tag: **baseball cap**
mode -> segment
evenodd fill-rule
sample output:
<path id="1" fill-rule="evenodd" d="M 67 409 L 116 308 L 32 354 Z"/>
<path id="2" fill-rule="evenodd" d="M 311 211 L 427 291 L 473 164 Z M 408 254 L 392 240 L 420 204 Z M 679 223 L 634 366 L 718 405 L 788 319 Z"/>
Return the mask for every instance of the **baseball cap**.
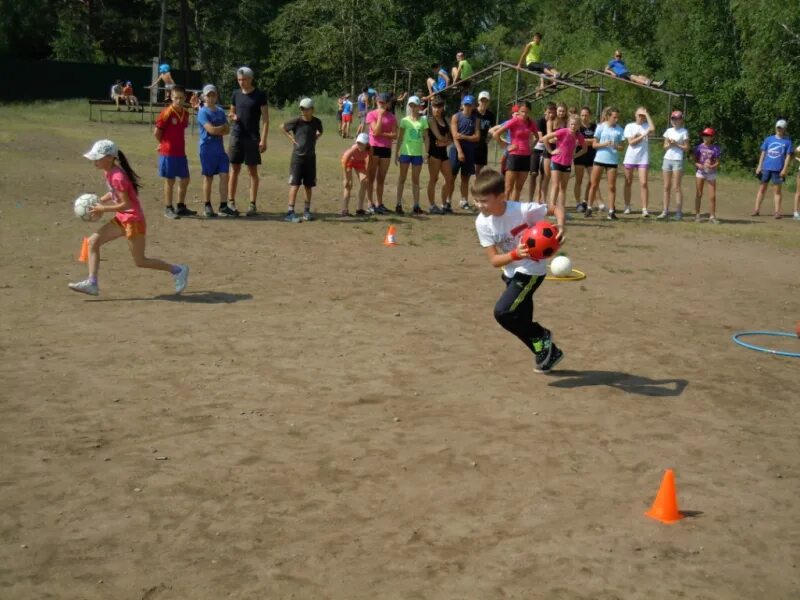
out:
<path id="1" fill-rule="evenodd" d="M 408 104 L 413 104 L 419 106 L 420 104 L 420 98 L 415 95 L 408 97 L 407 105 Z"/>
<path id="2" fill-rule="evenodd" d="M 707 127 L 701 133 L 701 135 L 706 136 L 714 136 L 716 132 L 713 128 Z"/>
<path id="3" fill-rule="evenodd" d="M 471 95 L 467 95 L 463 97 L 462 102 L 463 105 L 474 105 L 475 101 L 474 97 Z"/>
<path id="4" fill-rule="evenodd" d="M 213 92 L 214 93 L 218 94 L 217 88 L 212 84 L 208 84 L 203 87 L 202 92 L 203 96 L 205 96 Z"/>
<path id="5" fill-rule="evenodd" d="M 170 66 L 169 64 L 165 63 L 160 65 L 159 66 L 159 73 L 162 74 L 166 73 L 171 71 Z"/>
<path id="6" fill-rule="evenodd" d="M 784 119 L 780 119 L 776 122 L 775 127 L 777 128 L 787 129 L 787 121 Z"/>
<path id="7" fill-rule="evenodd" d="M 369 135 L 366 133 L 361 133 L 357 135 L 356 140 L 357 143 L 361 143 L 365 145 L 369 145 Z"/>
<path id="8" fill-rule="evenodd" d="M 514 104 L 513 106 L 512 104 L 511 111 L 512 113 L 516 113 L 519 112 L 520 107 L 518 104 Z"/>
<path id="9" fill-rule="evenodd" d="M 676 110 L 671 113 L 670 119 L 681 119 L 683 118 L 683 114 L 680 110 Z"/>
<path id="10" fill-rule="evenodd" d="M 237 76 L 248 78 L 254 78 L 254 73 L 251 67 L 243 66 L 237 69 Z"/>
<path id="11" fill-rule="evenodd" d="M 491 99 L 490 94 L 488 91 L 481 91 L 478 96 L 478 100 L 486 99 L 489 100 Z"/>
<path id="12" fill-rule="evenodd" d="M 118 157 L 118 149 L 116 144 L 110 140 L 105 139 L 96 141 L 89 151 L 82 156 L 90 160 L 99 160 L 106 156 L 111 156 Z"/>
<path id="13" fill-rule="evenodd" d="M 305 109 L 313 108 L 314 107 L 314 103 L 312 99 L 307 97 L 306 97 L 302 99 L 301 100 L 299 104 L 300 108 Z"/>
<path id="14" fill-rule="evenodd" d="M 385 93 L 380 93 L 377 98 L 379 102 L 389 102 L 389 94 L 384 92 Z"/>

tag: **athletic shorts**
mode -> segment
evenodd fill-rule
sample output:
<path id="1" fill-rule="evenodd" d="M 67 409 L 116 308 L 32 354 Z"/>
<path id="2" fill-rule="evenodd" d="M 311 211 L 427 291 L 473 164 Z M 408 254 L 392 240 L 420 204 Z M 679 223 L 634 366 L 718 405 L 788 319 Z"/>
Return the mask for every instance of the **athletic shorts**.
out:
<path id="1" fill-rule="evenodd" d="M 710 172 L 704 171 L 697 168 L 695 176 L 697 179 L 701 179 L 708 182 L 715 182 L 717 175 L 716 171 Z"/>
<path id="2" fill-rule="evenodd" d="M 526 64 L 526 68 L 531 71 L 538 72 L 542 72 L 546 69 L 552 69 L 552 65 L 547 63 L 540 63 L 535 62 Z"/>
<path id="3" fill-rule="evenodd" d="M 641 168 L 648 169 L 649 165 L 647 164 L 624 163 L 624 167 L 626 170 L 643 169 Z"/>
<path id="4" fill-rule="evenodd" d="M 391 148 L 382 147 L 376 146 L 371 146 L 371 152 L 374 157 L 381 159 L 391 159 Z"/>
<path id="5" fill-rule="evenodd" d="M 595 152 L 591 148 L 588 152 L 573 160 L 573 164 L 578 166 L 591 167 L 594 162 L 594 158 Z"/>
<path id="6" fill-rule="evenodd" d="M 201 166 L 201 174 L 204 176 L 212 176 L 220 174 L 227 174 L 229 171 L 229 166 L 230 162 L 228 157 L 224 150 L 217 148 L 209 150 L 201 147 L 199 155 Z"/>
<path id="7" fill-rule="evenodd" d="M 613 164 L 596 161 L 593 164 L 594 167 L 598 167 L 601 168 L 606 171 L 609 169 L 617 169 L 618 165 L 617 164 Z"/>
<path id="8" fill-rule="evenodd" d="M 535 176 L 543 172 L 544 167 L 542 157 L 543 159 L 543 150 L 538 150 L 534 149 L 531 156 L 531 161 L 530 172 Z"/>
<path id="9" fill-rule="evenodd" d="M 420 166 L 424 163 L 423 156 L 399 155 L 399 164 L 410 164 L 413 166 Z"/>
<path id="10" fill-rule="evenodd" d="M 551 164 L 551 171 L 570 173 L 571 171 L 571 165 L 563 165 L 552 161 Z"/>
<path id="11" fill-rule="evenodd" d="M 440 160 L 448 160 L 448 150 L 446 146 L 438 146 L 432 143 L 429 147 L 428 157 Z"/>
<path id="12" fill-rule="evenodd" d="M 316 155 L 299 157 L 293 155 L 291 159 L 290 168 L 290 172 L 288 182 L 290 186 L 316 187 Z"/>
<path id="13" fill-rule="evenodd" d="M 621 75 L 617 75 L 618 78 L 626 80 L 630 80 L 630 73 L 625 73 Z"/>
<path id="14" fill-rule="evenodd" d="M 348 123 L 352 122 L 352 113 L 347 113 L 349 114 L 343 114 L 342 117 L 342 122 L 347 123 Z"/>
<path id="15" fill-rule="evenodd" d="M 178 178 L 185 179 L 189 179 L 189 173 L 187 157 L 171 157 L 161 155 L 159 158 L 159 176 L 168 179 L 173 179 Z"/>
<path id="16" fill-rule="evenodd" d="M 683 160 L 677 160 L 664 158 L 662 164 L 662 171 L 666 172 L 679 171 L 683 171 Z"/>
<path id="17" fill-rule="evenodd" d="M 784 178 L 780 176 L 780 171 L 771 171 L 763 170 L 760 174 L 759 179 L 761 183 L 771 183 L 776 185 L 780 185 L 784 183 Z"/>
<path id="18" fill-rule="evenodd" d="M 366 162 L 359 162 L 349 161 L 343 166 L 347 170 L 353 170 L 357 172 L 366 173 Z"/>
<path id="19" fill-rule="evenodd" d="M 259 148 L 259 141 L 251 138 L 242 138 L 231 136 L 229 150 L 230 163 L 239 165 L 244 164 L 252 166 L 261 164 L 261 154 Z"/>
<path id="20" fill-rule="evenodd" d="M 482 166 L 486 166 L 488 163 L 488 144 L 479 142 L 476 146 L 475 153 L 475 165 Z"/>
<path id="21" fill-rule="evenodd" d="M 506 170 L 514 172 L 530 172 L 531 156 L 529 155 L 523 155 L 509 154 L 506 164 Z"/>
<path id="22" fill-rule="evenodd" d="M 458 158 L 458 154 L 455 145 L 452 145 L 449 150 L 449 158 L 453 175 L 454 177 L 460 172 L 467 177 L 475 174 L 475 149 L 474 145 L 462 143 L 462 149 L 464 156 L 464 161 L 460 161 Z"/>
<path id="23" fill-rule="evenodd" d="M 120 221 L 116 216 L 112 220 L 122 231 L 127 239 L 131 240 L 137 237 L 146 235 L 146 221 L 127 221 L 124 223 Z"/>

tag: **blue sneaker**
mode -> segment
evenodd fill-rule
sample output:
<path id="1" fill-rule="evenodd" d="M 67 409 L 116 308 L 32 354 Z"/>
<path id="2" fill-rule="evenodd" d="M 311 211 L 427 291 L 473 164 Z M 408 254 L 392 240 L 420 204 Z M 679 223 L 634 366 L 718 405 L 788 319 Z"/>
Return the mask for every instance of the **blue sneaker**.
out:
<path id="1" fill-rule="evenodd" d="M 188 283 L 189 268 L 188 265 L 183 264 L 179 265 L 180 270 L 178 273 L 173 275 L 174 280 L 175 284 L 175 293 L 180 294 L 184 291 Z"/>
<path id="2" fill-rule="evenodd" d="M 283 220 L 287 222 L 295 223 L 300 222 L 301 219 L 296 214 L 293 210 L 288 210 Z"/>

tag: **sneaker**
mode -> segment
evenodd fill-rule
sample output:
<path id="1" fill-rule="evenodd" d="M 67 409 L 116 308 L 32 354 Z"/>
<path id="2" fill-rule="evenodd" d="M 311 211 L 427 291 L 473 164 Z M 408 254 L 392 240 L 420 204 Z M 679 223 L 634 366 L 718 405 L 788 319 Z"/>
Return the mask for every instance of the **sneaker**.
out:
<path id="1" fill-rule="evenodd" d="M 584 213 L 587 209 L 587 203 L 583 202 L 579 202 L 576 206 L 576 212 L 580 213 Z"/>
<path id="2" fill-rule="evenodd" d="M 445 202 L 447 203 L 444 203 L 442 208 L 443 214 L 453 214 L 453 212 L 450 202 Z"/>
<path id="3" fill-rule="evenodd" d="M 305 210 L 302 217 L 302 221 L 309 222 L 314 220 L 313 216 L 310 210 Z"/>
<path id="4" fill-rule="evenodd" d="M 601 212 L 605 212 L 607 208 L 605 204 L 603 203 L 601 203 L 598 208 L 599 211 Z"/>
<path id="5" fill-rule="evenodd" d="M 546 364 L 550 357 L 553 346 L 552 341 L 552 334 L 550 330 L 543 328 L 544 332 L 543 336 L 537 341 L 542 344 L 541 349 L 537 351 L 534 345 L 534 349 L 536 368 L 539 368 L 541 365 Z"/>
<path id="6" fill-rule="evenodd" d="M 652 81 L 650 86 L 660 89 L 665 85 L 666 81 L 666 79 L 658 81 Z"/>
<path id="7" fill-rule="evenodd" d="M 397 214 L 399 215 L 403 215 L 406 213 L 405 212 L 401 204 L 397 204 L 394 211 L 396 215 Z"/>
<path id="8" fill-rule="evenodd" d="M 366 212 L 366 214 L 372 215 L 376 214 L 376 208 L 375 206 L 371 204 L 367 209 Z"/>
<path id="9" fill-rule="evenodd" d="M 438 205 L 434 204 L 430 206 L 428 213 L 432 215 L 441 215 L 445 214 L 443 209 L 438 206 Z"/>
<path id="10" fill-rule="evenodd" d="M 366 210 L 361 209 L 357 209 L 355 213 L 358 216 L 365 216 L 368 214 Z"/>
<path id="11" fill-rule="evenodd" d="M 204 207 L 204 216 L 207 218 L 213 218 L 219 216 L 214 212 L 213 207 L 211 204 L 206 204 Z"/>
<path id="12" fill-rule="evenodd" d="M 284 218 L 282 219 L 286 222 L 289 222 L 296 223 L 300 221 L 300 219 L 293 210 L 288 210 Z"/>
<path id="13" fill-rule="evenodd" d="M 650 215 L 649 211 L 645 208 L 643 208 L 642 211 L 642 217 L 645 218 L 649 218 L 650 216 Z"/>
<path id="14" fill-rule="evenodd" d="M 669 214 L 667 211 L 663 211 L 656 217 L 658 221 L 659 220 L 667 220 L 669 216 Z"/>
<path id="15" fill-rule="evenodd" d="M 257 207 L 255 203 L 250 203 L 247 211 L 245 215 L 246 217 L 250 217 L 255 216 L 258 214 Z"/>
<path id="16" fill-rule="evenodd" d="M 70 289 L 76 292 L 82 293 L 94 296 L 99 296 L 99 287 L 97 283 L 92 282 L 88 279 L 75 283 L 69 283 L 68 285 Z"/>
<path id="17" fill-rule="evenodd" d="M 800 212 L 794 212 L 793 217 L 794 220 L 800 220 Z"/>
<path id="18" fill-rule="evenodd" d="M 775 212 L 773 216 L 774 216 L 774 219 L 782 219 L 783 217 L 781 213 L 777 212 Z"/>
<path id="19" fill-rule="evenodd" d="M 169 219 L 175 220 L 180 218 L 178 214 L 177 214 L 172 206 L 167 206 L 164 211 L 164 216 Z"/>
<path id="20" fill-rule="evenodd" d="M 629 206 L 625 206 L 624 211 L 623 211 L 625 215 L 630 215 L 631 213 L 631 207 Z"/>
<path id="21" fill-rule="evenodd" d="M 339 214 L 340 217 L 347 217 L 351 216 L 350 212 L 347 210 L 346 209 L 342 209 Z"/>
<path id="22" fill-rule="evenodd" d="M 239 217 L 239 212 L 235 208 L 231 208 L 231 207 L 228 203 L 224 206 L 220 207 L 219 212 L 219 216 L 235 217 Z"/>
<path id="23" fill-rule="evenodd" d="M 421 208 L 420 206 L 416 205 L 412 207 L 412 214 L 415 215 L 419 216 L 420 215 L 424 215 L 425 213 Z"/>
<path id="24" fill-rule="evenodd" d="M 683 218 L 683 214 L 681 211 L 677 211 L 674 216 L 674 220 L 679 221 L 681 221 Z"/>
<path id="25" fill-rule="evenodd" d="M 178 203 L 176 214 L 180 216 L 195 216 L 198 212 L 190 209 L 184 204 Z"/>
<path id="26" fill-rule="evenodd" d="M 592 216 L 593 211 L 592 207 L 588 206 L 587 206 L 584 213 L 584 218 L 588 218 Z"/>
<path id="27" fill-rule="evenodd" d="M 378 204 L 380 205 L 375 206 L 374 210 L 375 214 L 383 215 L 390 214 L 390 211 L 382 204 Z"/>
<path id="28" fill-rule="evenodd" d="M 720 222 L 716 217 L 712 216 L 710 216 L 708 220 L 708 223 L 715 224 L 719 224 Z M 800 216 L 794 218 L 800 220 Z"/>
<path id="29" fill-rule="evenodd" d="M 761 216 L 758 210 L 756 210 L 752 212 L 750 216 L 753 217 Z"/>
<path id="30" fill-rule="evenodd" d="M 548 373 L 563 359 L 564 353 L 553 343 L 549 359 L 545 363 L 536 365 L 533 372 L 540 373 Z"/>
<path id="31" fill-rule="evenodd" d="M 470 206 L 467 200 L 463 199 L 462 198 L 459 205 L 460 209 L 469 211 L 470 210 Z"/>
<path id="32" fill-rule="evenodd" d="M 187 285 L 188 281 L 189 269 L 188 265 L 183 264 L 179 265 L 180 270 L 178 273 L 173 275 L 174 280 L 175 284 L 175 293 L 180 294 L 184 291 Z"/>
<path id="33" fill-rule="evenodd" d="M 694 221 L 698 223 L 702 221 L 702 217 L 700 214 L 696 214 L 694 218 Z"/>
<path id="34" fill-rule="evenodd" d="M 614 221 L 618 220 L 618 218 L 615 211 L 611 210 L 612 211 L 608 211 L 607 218 L 608 220 L 612 220 Z"/>

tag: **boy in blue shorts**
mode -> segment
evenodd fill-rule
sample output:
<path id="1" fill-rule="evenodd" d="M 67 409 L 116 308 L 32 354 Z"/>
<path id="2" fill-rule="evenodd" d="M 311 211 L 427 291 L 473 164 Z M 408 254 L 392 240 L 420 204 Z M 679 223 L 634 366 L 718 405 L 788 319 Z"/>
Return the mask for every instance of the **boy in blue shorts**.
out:
<path id="1" fill-rule="evenodd" d="M 229 164 L 229 159 L 224 147 L 223 136 L 230 132 L 226 113 L 218 104 L 218 91 L 214 85 L 208 84 L 202 90 L 205 104 L 198 112 L 197 121 L 200 128 L 199 141 L 199 154 L 203 179 L 204 217 L 212 218 L 217 216 L 213 209 L 211 202 L 211 192 L 214 176 L 219 174 L 219 191 L 221 204 L 227 200 Z"/>
<path id="2" fill-rule="evenodd" d="M 494 310 L 495 319 L 504 328 L 516 336 L 535 357 L 534 372 L 548 374 L 563 357 L 563 353 L 552 341 L 552 333 L 533 319 L 534 302 L 533 295 L 545 279 L 547 261 L 534 261 L 528 257 L 528 247 L 520 242 L 520 236 L 528 227 L 550 215 L 556 215 L 559 229 L 558 238 L 563 242 L 565 215 L 564 208 L 557 203 L 549 208 L 546 204 L 506 201 L 504 176 L 493 169 L 483 169 L 476 178 L 471 189 L 476 207 L 480 212 L 475 224 L 480 244 L 485 250 L 491 266 L 503 268 L 502 278 L 506 285 L 506 289 L 497 301 Z"/>
<path id="3" fill-rule="evenodd" d="M 453 144 L 449 150 L 449 158 L 454 179 L 460 172 L 460 190 L 461 194 L 460 209 L 469 210 L 468 195 L 470 178 L 475 172 L 475 151 L 481 136 L 478 116 L 474 111 L 475 100 L 473 96 L 465 95 L 461 102 L 461 110 L 452 116 L 450 125 Z M 443 208 L 445 213 L 452 214 L 451 200 L 449 197 Z M 454 190 L 451 189 L 451 197 Z"/>
<path id="4" fill-rule="evenodd" d="M 171 90 L 171 104 L 160 113 L 155 123 L 154 136 L 159 142 L 159 176 L 165 179 L 164 192 L 165 216 L 170 219 L 176 219 L 182 216 L 196 215 L 196 211 L 189 210 L 186 206 L 185 201 L 189 180 L 188 162 L 185 150 L 185 133 L 189 120 L 189 111 L 184 107 L 185 91 L 182 86 L 174 86 Z M 178 200 L 177 211 L 173 207 L 174 183 L 179 178 Z"/>
<path id="5" fill-rule="evenodd" d="M 759 216 L 760 207 L 767 189 L 768 184 L 772 183 L 774 187 L 774 219 L 781 219 L 782 215 L 780 211 L 782 188 L 791 160 L 793 152 L 793 147 L 791 139 L 785 136 L 787 122 L 783 119 L 779 119 L 775 125 L 775 135 L 767 136 L 761 146 L 761 153 L 756 171 L 756 175 L 761 182 L 756 196 L 754 212 L 750 216 Z"/>

